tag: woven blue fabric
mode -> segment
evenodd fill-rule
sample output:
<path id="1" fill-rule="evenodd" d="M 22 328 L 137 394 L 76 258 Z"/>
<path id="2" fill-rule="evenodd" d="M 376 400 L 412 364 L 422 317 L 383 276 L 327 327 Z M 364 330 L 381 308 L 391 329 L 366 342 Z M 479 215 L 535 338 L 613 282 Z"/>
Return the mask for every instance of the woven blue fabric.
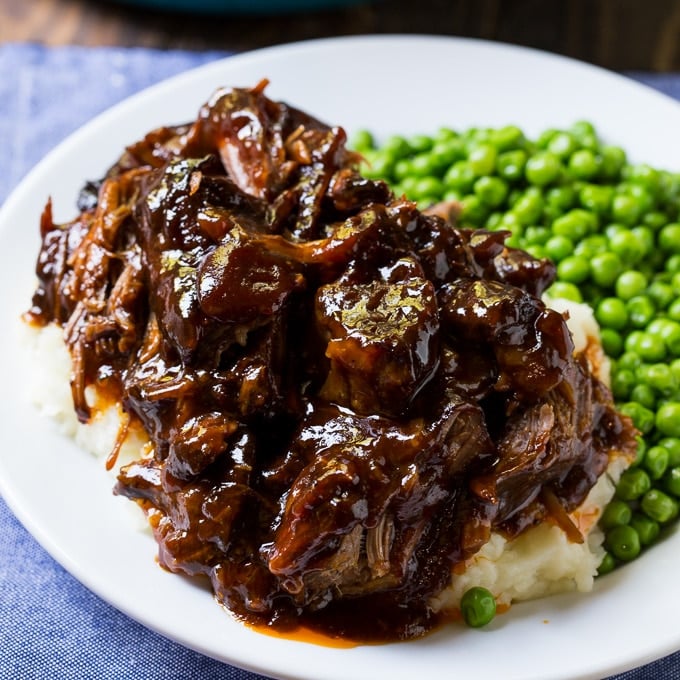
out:
<path id="1" fill-rule="evenodd" d="M 222 664 L 171 642 L 129 619 L 86 589 L 53 560 L 24 529 L 0 499 L 0 680 L 183 680 L 264 680 L 262 677 Z M 0 46 L 0 203 L 42 156 L 81 124 L 118 101 L 166 77 L 225 55 L 219 54 L 108 48 L 44 48 L 37 45 L 11 45 Z M 617 680 L 680 680 L 680 652 L 639 669 L 616 676 Z M 680 75 L 657 75 L 636 73 L 631 76 L 680 99 Z"/>

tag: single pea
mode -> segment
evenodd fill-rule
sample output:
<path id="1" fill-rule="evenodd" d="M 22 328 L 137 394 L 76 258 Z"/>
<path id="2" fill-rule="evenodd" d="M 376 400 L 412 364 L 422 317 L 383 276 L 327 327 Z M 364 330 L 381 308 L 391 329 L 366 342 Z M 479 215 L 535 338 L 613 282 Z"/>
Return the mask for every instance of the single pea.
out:
<path id="1" fill-rule="evenodd" d="M 586 258 L 574 255 L 570 255 L 561 260 L 557 265 L 557 277 L 561 280 L 576 284 L 584 282 L 590 276 L 590 264 Z"/>
<path id="2" fill-rule="evenodd" d="M 639 225 L 631 228 L 631 234 L 636 240 L 645 257 L 651 254 L 655 248 L 655 235 L 652 229 L 643 225 Z"/>
<path id="3" fill-rule="evenodd" d="M 671 223 L 661 228 L 661 229 L 658 233 L 658 244 L 660 248 L 666 252 L 677 254 L 680 254 L 680 223 Z"/>
<path id="4" fill-rule="evenodd" d="M 624 349 L 624 342 L 620 333 L 612 328 L 602 328 L 600 331 L 601 341 L 602 347 L 606 355 L 610 357 L 618 357 Z"/>
<path id="5" fill-rule="evenodd" d="M 542 214 L 544 203 L 540 191 L 535 187 L 531 187 L 518 197 L 513 206 L 512 210 L 517 216 L 521 223 L 526 226 L 537 222 Z"/>
<path id="6" fill-rule="evenodd" d="M 647 516 L 661 524 L 663 524 L 675 518 L 678 513 L 678 502 L 667 494 L 657 488 L 652 488 L 643 495 L 640 501 L 640 506 L 642 510 Z"/>
<path id="7" fill-rule="evenodd" d="M 659 407 L 656 414 L 656 426 L 660 433 L 669 437 L 680 438 L 680 402 L 667 402 Z"/>
<path id="8" fill-rule="evenodd" d="M 600 168 L 600 164 L 595 154 L 590 149 L 581 149 L 574 152 L 569 159 L 568 165 L 568 169 L 571 176 L 577 179 L 587 180 L 593 178 L 598 172 Z"/>
<path id="9" fill-rule="evenodd" d="M 638 238 L 629 230 L 621 230 L 612 234 L 609 238 L 609 245 L 611 252 L 617 255 L 621 261 L 629 265 L 634 265 L 642 259 L 644 253 Z"/>
<path id="10" fill-rule="evenodd" d="M 375 148 L 375 141 L 372 133 L 369 130 L 363 129 L 357 131 L 352 137 L 351 143 L 348 145 L 352 148 L 360 152 Z"/>
<path id="11" fill-rule="evenodd" d="M 599 522 L 601 526 L 604 530 L 608 530 L 616 526 L 620 526 L 628 524 L 632 517 L 632 512 L 631 508 L 627 502 L 617 499 L 613 499 L 605 508 Z"/>
<path id="12" fill-rule="evenodd" d="M 442 172 L 456 162 L 465 159 L 465 154 L 464 145 L 460 139 L 455 137 L 446 139 L 443 138 L 436 142 L 431 151 L 431 154 L 438 169 Z"/>
<path id="13" fill-rule="evenodd" d="M 431 176 L 419 177 L 414 184 L 412 192 L 413 197 L 417 200 L 421 200 L 426 197 L 433 197 L 437 199 L 443 195 L 444 191 L 444 187 L 442 183 L 438 178 Z"/>
<path id="14" fill-rule="evenodd" d="M 636 402 L 649 409 L 654 409 L 656 405 L 656 393 L 649 385 L 641 384 L 637 384 L 632 389 L 629 396 L 631 400 Z"/>
<path id="15" fill-rule="evenodd" d="M 554 262 L 558 262 L 571 255 L 574 250 L 574 244 L 572 240 L 565 236 L 559 235 L 552 236 L 544 245 L 547 254 Z"/>
<path id="16" fill-rule="evenodd" d="M 449 188 L 456 189 L 464 193 L 468 193 L 471 191 L 476 178 L 474 171 L 467 161 L 457 161 L 446 172 L 443 179 L 445 185 Z"/>
<path id="17" fill-rule="evenodd" d="M 487 208 L 477 196 L 473 194 L 469 194 L 460 201 L 460 211 L 459 218 L 461 222 L 471 224 L 475 226 L 481 226 L 485 221 L 488 214 Z"/>
<path id="18" fill-rule="evenodd" d="M 619 185 L 617 193 L 622 193 L 633 198 L 637 205 L 637 209 L 640 217 L 655 207 L 655 200 L 651 193 L 643 186 L 629 182 Z"/>
<path id="19" fill-rule="evenodd" d="M 526 142 L 524 134 L 520 128 L 514 125 L 508 125 L 498 129 L 492 130 L 490 136 L 489 141 L 499 152 L 503 152 L 520 147 Z"/>
<path id="20" fill-rule="evenodd" d="M 675 321 L 680 322 L 680 297 L 672 301 L 668 306 L 666 312 L 669 318 Z"/>
<path id="21" fill-rule="evenodd" d="M 629 181 L 642 186 L 652 194 L 658 193 L 660 186 L 660 174 L 656 169 L 647 164 L 639 164 L 629 167 L 628 178 Z"/>
<path id="22" fill-rule="evenodd" d="M 676 298 L 672 285 L 660 280 L 655 280 L 648 285 L 647 294 L 654 302 L 658 309 L 662 310 L 667 308 Z"/>
<path id="23" fill-rule="evenodd" d="M 474 184 L 474 192 L 483 203 L 488 206 L 494 208 L 500 206 L 506 198 L 508 193 L 508 185 L 503 179 L 493 176 L 486 176 L 478 178 Z"/>
<path id="24" fill-rule="evenodd" d="M 582 144 L 585 138 L 596 137 L 596 131 L 594 126 L 590 121 L 583 119 L 584 120 L 579 120 L 573 123 L 569 131 L 575 136 L 578 141 Z"/>
<path id="25" fill-rule="evenodd" d="M 642 216 L 642 223 L 650 228 L 655 232 L 668 223 L 668 218 L 664 213 L 658 210 L 651 210 Z"/>
<path id="26" fill-rule="evenodd" d="M 578 145 L 573 135 L 566 131 L 557 131 L 550 139 L 547 145 L 547 150 L 558 157 L 563 160 L 569 157 L 578 149 Z"/>
<path id="27" fill-rule="evenodd" d="M 579 288 L 572 283 L 557 280 L 552 284 L 547 292 L 548 295 L 554 299 L 565 299 L 580 303 L 583 302 L 583 296 Z"/>
<path id="28" fill-rule="evenodd" d="M 642 205 L 633 197 L 626 194 L 618 194 L 613 197 L 611 205 L 611 213 L 614 220 L 623 224 L 631 226 L 637 223 L 642 213 Z"/>
<path id="29" fill-rule="evenodd" d="M 563 212 L 572 208 L 576 205 L 577 193 L 573 186 L 568 184 L 551 187 L 546 193 L 546 200 L 549 205 L 557 207 L 561 211 Z"/>
<path id="30" fill-rule="evenodd" d="M 539 225 L 530 225 L 525 228 L 524 235 L 525 239 L 528 244 L 538 244 L 545 245 L 552 235 L 550 229 L 547 227 Z"/>
<path id="31" fill-rule="evenodd" d="M 660 532 L 660 526 L 658 522 L 644 514 L 636 512 L 633 515 L 630 521 L 630 526 L 634 528 L 638 535 L 642 546 L 648 546 L 654 543 L 658 537 Z"/>
<path id="32" fill-rule="evenodd" d="M 625 328 L 628 322 L 628 312 L 626 304 L 623 300 L 615 297 L 606 297 L 600 301 L 595 310 L 595 318 L 601 326 L 611 328 L 618 330 Z"/>
<path id="33" fill-rule="evenodd" d="M 666 448 L 659 446 L 652 446 L 647 451 L 643 463 L 644 468 L 646 469 L 651 479 L 655 481 L 661 479 L 666 471 L 668 464 L 669 456 Z"/>
<path id="34" fill-rule="evenodd" d="M 591 277 L 596 284 L 607 288 L 614 285 L 618 276 L 622 273 L 624 266 L 620 258 L 616 253 L 610 252 L 604 252 L 593 255 L 591 262 Z"/>
<path id="35" fill-rule="evenodd" d="M 546 149 L 553 137 L 561 132 L 559 129 L 549 128 L 542 131 L 538 136 L 536 140 L 536 146 L 541 149 Z"/>
<path id="36" fill-rule="evenodd" d="M 658 441 L 658 445 L 667 449 L 669 453 L 669 466 L 671 468 L 680 466 L 680 438 L 670 437 L 664 437 Z"/>
<path id="37" fill-rule="evenodd" d="M 664 267 L 665 271 L 671 273 L 671 274 L 680 273 L 680 254 L 676 253 L 667 257 Z M 675 292 L 680 292 L 677 288 Z"/>
<path id="38" fill-rule="evenodd" d="M 497 231 L 501 226 L 501 222 L 504 215 L 501 211 L 496 211 L 489 214 L 485 223 L 485 228 L 491 231 Z"/>
<path id="39" fill-rule="evenodd" d="M 529 183 L 538 186 L 545 186 L 557 180 L 562 172 L 562 166 L 558 157 L 550 152 L 539 152 L 528 159 L 525 168 L 525 177 Z"/>
<path id="40" fill-rule="evenodd" d="M 497 151 L 493 145 L 485 143 L 472 148 L 468 156 L 468 162 L 476 177 L 492 174 L 495 168 L 497 157 Z"/>
<path id="41" fill-rule="evenodd" d="M 655 422 L 655 413 L 651 410 L 636 402 L 630 401 L 619 406 L 619 411 L 625 415 L 629 416 L 632 420 L 635 427 L 644 434 L 648 434 L 654 428 Z"/>
<path id="42" fill-rule="evenodd" d="M 587 236 L 577 243 L 574 249 L 574 254 L 582 255 L 591 259 L 599 255 L 602 255 L 606 253 L 608 249 L 608 240 L 604 235 L 595 233 Z"/>
<path id="43" fill-rule="evenodd" d="M 524 171 L 527 160 L 527 154 L 524 150 L 519 149 L 511 151 L 507 151 L 499 154 L 496 161 L 496 170 L 499 176 L 509 182 L 515 182 L 521 179 L 524 175 Z"/>
<path id="44" fill-rule="evenodd" d="M 628 300 L 634 296 L 642 294 L 648 286 L 647 278 L 640 271 L 634 270 L 626 270 L 617 277 L 615 284 L 616 295 L 623 300 Z"/>
<path id="45" fill-rule="evenodd" d="M 663 477 L 662 484 L 664 490 L 677 498 L 680 498 L 680 467 L 676 466 L 667 469 Z"/>
<path id="46" fill-rule="evenodd" d="M 612 180 L 618 178 L 626 162 L 626 154 L 624 150 L 617 146 L 605 146 L 600 149 L 601 159 L 600 173 L 604 178 Z"/>
<path id="47" fill-rule="evenodd" d="M 620 368 L 625 368 L 630 369 L 635 371 L 642 364 L 642 360 L 638 354 L 632 351 L 625 351 L 617 361 L 617 366 Z"/>
<path id="48" fill-rule="evenodd" d="M 611 187 L 593 184 L 586 184 L 579 190 L 579 201 L 582 207 L 593 212 L 603 215 L 609 210 L 613 195 L 613 191 Z"/>
<path id="49" fill-rule="evenodd" d="M 611 572 L 616 568 L 616 561 L 612 554 L 606 551 L 599 566 L 598 567 L 597 572 L 598 576 L 601 576 Z"/>
<path id="50" fill-rule="evenodd" d="M 615 494 L 617 498 L 626 501 L 632 501 L 642 497 L 645 493 L 651 489 L 651 481 L 646 471 L 639 467 L 634 468 L 630 468 L 623 472 L 617 484 Z"/>
<path id="51" fill-rule="evenodd" d="M 663 363 L 656 363 L 645 365 L 638 370 L 638 377 L 657 392 L 664 395 L 671 395 L 677 390 L 678 386 L 677 379 L 668 365 Z"/>
<path id="52" fill-rule="evenodd" d="M 546 253 L 543 245 L 539 244 L 531 244 L 526 247 L 526 251 L 531 255 L 537 259 L 548 258 Z"/>
<path id="53" fill-rule="evenodd" d="M 562 215 L 553 222 L 552 229 L 554 234 L 566 236 L 575 241 L 582 239 L 594 228 L 595 224 L 593 215 L 585 210 L 576 208 Z"/>
<path id="54" fill-rule="evenodd" d="M 636 530 L 632 527 L 628 525 L 615 527 L 606 533 L 605 544 L 607 549 L 613 556 L 622 561 L 630 561 L 639 555 L 641 548 L 640 540 Z"/>
<path id="55" fill-rule="evenodd" d="M 438 173 L 439 169 L 436 163 L 436 159 L 428 153 L 421 153 L 410 158 L 410 173 L 418 177 L 429 177 Z"/>
<path id="56" fill-rule="evenodd" d="M 636 295 L 629 299 L 625 304 L 630 325 L 635 328 L 645 328 L 652 320 L 656 313 L 656 307 L 650 298 L 645 295 Z"/>
<path id="57" fill-rule="evenodd" d="M 381 150 L 395 159 L 405 158 L 412 154 L 412 148 L 408 140 L 404 137 L 400 135 L 392 135 L 384 143 Z"/>
<path id="58" fill-rule="evenodd" d="M 636 441 L 636 452 L 635 458 L 628 469 L 632 469 L 638 466 L 643 462 L 646 451 L 648 447 L 644 438 L 640 435 L 636 435 L 635 439 Z"/>
<path id="59" fill-rule="evenodd" d="M 616 400 L 625 400 L 629 398 L 632 390 L 637 383 L 637 378 L 633 370 L 625 368 L 618 368 L 611 377 L 611 390 Z"/>
<path id="60" fill-rule="evenodd" d="M 487 588 L 477 586 L 469 589 L 463 594 L 460 604 L 460 609 L 464 620 L 469 627 L 482 627 L 490 623 L 496 615 L 496 601 L 492 593 Z"/>
<path id="61" fill-rule="evenodd" d="M 634 330 L 627 335 L 624 342 L 625 350 L 634 352 L 640 356 L 644 361 L 655 362 L 663 360 L 666 356 L 667 350 L 663 339 L 658 336 L 638 330 Z"/>

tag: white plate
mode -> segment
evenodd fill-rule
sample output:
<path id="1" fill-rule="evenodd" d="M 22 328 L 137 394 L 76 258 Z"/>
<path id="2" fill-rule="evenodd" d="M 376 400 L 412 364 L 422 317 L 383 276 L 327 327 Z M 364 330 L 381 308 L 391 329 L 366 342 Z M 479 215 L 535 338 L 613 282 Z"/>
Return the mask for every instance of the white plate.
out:
<path id="1" fill-rule="evenodd" d="M 594 594 L 562 596 L 517 606 L 482 632 L 450 626 L 424 639 L 408 643 L 336 649 L 267 637 L 238 624 L 215 604 L 209 593 L 190 581 L 161 571 L 154 559 L 155 545 L 150 536 L 134 529 L 124 506 L 130 502 L 112 496 L 103 465 L 62 438 L 14 392 L 26 367 L 19 363 L 16 336 L 5 331 L 0 336 L 4 378 L 0 383 L 0 430 L 4 439 L 0 455 L 0 491 L 24 524 L 52 555 L 90 589 L 143 624 L 187 646 L 224 661 L 279 678 L 314 680 L 446 678 L 451 677 L 549 679 L 598 677 L 644 663 L 680 647 L 680 630 L 676 621 L 676 606 L 680 599 L 680 581 L 677 577 L 678 533 L 633 564 L 598 582 Z M 136 96 L 91 122 L 51 153 L 25 180 L 0 211 L 0 320 L 6 330 L 30 301 L 34 260 L 38 250 L 38 219 L 45 197 L 53 196 L 56 218 L 63 221 L 75 215 L 74 199 L 83 180 L 101 176 L 125 145 L 155 126 L 188 121 L 217 86 L 253 86 L 262 76 L 271 79 L 270 94 L 349 130 L 365 127 L 384 135 L 393 132 L 433 132 L 440 126 L 498 125 L 515 122 L 532 135 L 549 126 L 566 126 L 579 119 L 590 119 L 611 141 L 625 146 L 633 158 L 671 169 L 680 165 L 680 108 L 674 102 L 624 78 L 569 60 L 521 48 L 459 39 L 384 36 L 317 41 L 273 48 L 227 59 L 174 78 Z"/>

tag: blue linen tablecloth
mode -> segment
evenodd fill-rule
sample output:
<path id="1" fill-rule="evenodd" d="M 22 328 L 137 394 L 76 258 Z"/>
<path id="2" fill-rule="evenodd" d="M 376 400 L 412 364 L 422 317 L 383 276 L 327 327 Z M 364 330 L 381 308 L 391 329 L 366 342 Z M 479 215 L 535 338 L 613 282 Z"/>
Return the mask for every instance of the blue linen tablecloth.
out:
<path id="1" fill-rule="evenodd" d="M 82 586 L 39 546 L 12 514 L 0 498 L 0 680 L 69 680 L 73 679 L 198 680 L 266 680 L 259 676 L 218 662 L 173 643 L 129 619 Z M 137 91 L 174 74 L 226 55 L 219 53 L 198 53 L 109 48 L 43 48 L 37 45 L 0 45 L 0 204 L 31 167 L 62 139 L 96 114 Z M 616 680 L 680 680 L 680 652 L 642 668 L 616 676 Z M 680 100 L 680 75 L 657 75 L 638 73 L 629 75 Z"/>

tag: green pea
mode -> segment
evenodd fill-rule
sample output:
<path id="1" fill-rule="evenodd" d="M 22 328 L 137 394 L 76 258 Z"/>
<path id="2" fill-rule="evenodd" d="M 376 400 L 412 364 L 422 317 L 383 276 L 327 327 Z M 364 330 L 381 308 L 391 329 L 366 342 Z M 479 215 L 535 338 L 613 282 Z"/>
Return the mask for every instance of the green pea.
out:
<path id="1" fill-rule="evenodd" d="M 611 328 L 603 328 L 600 330 L 601 342 L 605 354 L 610 357 L 618 357 L 624 349 L 624 342 L 623 338 L 619 332 Z"/>
<path id="2" fill-rule="evenodd" d="M 611 213 L 613 218 L 617 221 L 631 226 L 637 223 L 643 211 L 640 202 L 630 195 L 624 194 L 619 194 L 613 197 L 611 205 Z"/>
<path id="3" fill-rule="evenodd" d="M 640 506 L 642 510 L 647 516 L 661 524 L 666 523 L 676 517 L 678 513 L 678 502 L 662 491 L 654 488 L 646 492 L 642 497 L 640 501 Z"/>
<path id="4" fill-rule="evenodd" d="M 486 176 L 478 178 L 474 184 L 474 192 L 483 203 L 488 206 L 494 208 L 500 206 L 506 199 L 508 192 L 508 185 L 503 179 L 493 176 Z"/>
<path id="5" fill-rule="evenodd" d="M 605 552 L 605 553 L 599 566 L 598 567 L 597 572 L 598 576 L 601 576 L 611 572 L 616 568 L 616 561 L 614 557 L 609 552 Z"/>
<path id="6" fill-rule="evenodd" d="M 617 146 L 606 146 L 601 149 L 601 164 L 600 169 L 601 175 L 607 179 L 613 180 L 618 178 L 622 169 L 626 162 L 626 154 L 624 150 Z"/>
<path id="7" fill-rule="evenodd" d="M 643 254 L 639 240 L 631 231 L 625 230 L 621 230 L 612 234 L 609 239 L 609 245 L 611 252 L 615 254 L 624 262 L 628 264 L 635 264 L 642 258 Z"/>
<path id="8" fill-rule="evenodd" d="M 550 288 L 548 292 L 549 296 L 555 299 L 564 299 L 579 303 L 583 302 L 583 296 L 579 288 L 574 284 L 564 281 L 555 281 Z"/>
<path id="9" fill-rule="evenodd" d="M 588 149 L 582 149 L 573 153 L 570 158 L 568 165 L 569 173 L 577 179 L 587 180 L 593 178 L 598 172 L 600 168 L 600 164 L 594 153 Z"/>
<path id="10" fill-rule="evenodd" d="M 633 297 L 642 294 L 645 290 L 648 284 L 647 279 L 640 271 L 634 270 L 628 270 L 621 273 L 617 278 L 615 284 L 616 296 L 624 300 L 628 300 Z"/>
<path id="11" fill-rule="evenodd" d="M 669 467 L 676 467 L 680 466 L 680 438 L 672 437 L 664 437 L 658 441 L 658 445 L 667 449 L 669 453 Z"/>
<path id="12" fill-rule="evenodd" d="M 630 468 L 623 472 L 616 487 L 616 497 L 625 501 L 632 501 L 642 497 L 645 493 L 651 489 L 651 481 L 646 471 L 638 467 L 634 468 Z"/>
<path id="13" fill-rule="evenodd" d="M 639 536 L 636 530 L 632 526 L 626 525 L 615 527 L 606 533 L 605 544 L 607 549 L 613 556 L 622 561 L 629 561 L 638 556 L 641 550 L 641 546 Z"/>
<path id="14" fill-rule="evenodd" d="M 583 238 L 597 225 L 593 215 L 587 211 L 575 208 L 569 211 L 555 220 L 552 225 L 553 234 L 566 236 L 575 241 Z"/>
<path id="15" fill-rule="evenodd" d="M 530 225 L 525 228 L 524 235 L 525 239 L 528 244 L 538 244 L 545 245 L 552 235 L 550 229 L 544 226 L 536 225 Z"/>
<path id="16" fill-rule="evenodd" d="M 668 468 L 663 476 L 662 485 L 665 491 L 678 498 L 680 498 L 680 467 L 676 466 Z"/>
<path id="17" fill-rule="evenodd" d="M 672 223 L 662 227 L 658 234 L 658 243 L 660 248 L 668 253 L 680 254 L 680 223 Z"/>
<path id="18" fill-rule="evenodd" d="M 641 384 L 636 384 L 630 392 L 630 399 L 653 411 L 656 405 L 656 393 L 649 385 Z"/>
<path id="19" fill-rule="evenodd" d="M 660 433 L 669 437 L 680 438 L 680 403 L 676 402 L 667 402 L 659 407 L 656 414 L 656 427 Z"/>
<path id="20" fill-rule="evenodd" d="M 659 446 L 652 446 L 647 451 L 643 462 L 643 466 L 647 471 L 651 479 L 655 481 L 661 479 L 666 471 L 668 464 L 669 456 L 666 448 Z"/>
<path id="21" fill-rule="evenodd" d="M 628 310 L 625 302 L 619 298 L 613 297 L 607 297 L 600 301 L 595 310 L 595 318 L 601 326 L 620 330 L 626 327 L 628 320 Z"/>
<path id="22" fill-rule="evenodd" d="M 525 168 L 525 176 L 528 182 L 537 186 L 545 186 L 557 180 L 562 172 L 562 166 L 559 159 L 555 154 L 548 152 L 539 152 L 528 159 Z"/>
<path id="23" fill-rule="evenodd" d="M 637 383 L 637 378 L 635 374 L 631 369 L 623 368 L 618 368 L 613 374 L 611 378 L 611 387 L 614 397 L 618 400 L 624 400 L 629 398 L 632 390 Z"/>
<path id="24" fill-rule="evenodd" d="M 671 303 L 675 301 L 675 294 L 671 284 L 658 280 L 651 282 L 647 290 L 647 294 L 655 303 L 658 309 L 666 309 Z"/>
<path id="25" fill-rule="evenodd" d="M 496 165 L 496 169 L 499 176 L 509 182 L 516 182 L 521 179 L 524 175 L 525 166 L 527 161 L 527 153 L 519 148 L 518 150 L 508 151 L 498 154 Z"/>
<path id="26" fill-rule="evenodd" d="M 488 213 L 486 207 L 475 194 L 464 196 L 460 203 L 460 213 L 459 218 L 461 222 L 468 223 L 478 227 L 485 222 Z"/>
<path id="27" fill-rule="evenodd" d="M 629 323 L 635 328 L 645 328 L 655 316 L 656 312 L 656 307 L 649 297 L 642 295 L 636 295 L 627 300 L 626 307 Z"/>
<path id="28" fill-rule="evenodd" d="M 614 285 L 618 277 L 622 272 L 624 267 L 620 257 L 616 253 L 610 252 L 602 252 L 593 256 L 591 262 L 591 276 L 594 282 L 599 285 L 607 288 Z"/>
<path id="29" fill-rule="evenodd" d="M 644 434 L 650 433 L 655 424 L 655 415 L 653 411 L 636 402 L 628 402 L 619 406 L 619 411 L 625 415 L 627 415 L 632 419 L 634 426 Z"/>
<path id="30" fill-rule="evenodd" d="M 512 208 L 512 212 L 516 214 L 520 222 L 524 225 L 529 225 L 537 222 L 540 217 L 543 210 L 544 203 L 540 191 L 534 187 L 531 187 L 518 197 Z"/>
<path id="31" fill-rule="evenodd" d="M 498 129 L 492 131 L 489 140 L 492 145 L 499 151 L 507 151 L 521 146 L 526 142 L 524 134 L 520 128 L 514 125 L 509 125 L 502 128 Z"/>
<path id="32" fill-rule="evenodd" d="M 579 202 L 584 208 L 593 212 L 603 215 L 608 212 L 614 193 L 611 187 L 592 184 L 586 184 L 579 190 Z"/>
<path id="33" fill-rule="evenodd" d="M 637 330 L 629 333 L 626 338 L 624 344 L 626 351 L 632 351 L 639 355 L 643 360 L 652 362 L 661 361 L 666 357 L 667 349 L 662 338 L 652 334 Z"/>
<path id="34" fill-rule="evenodd" d="M 467 159 L 469 164 L 472 169 L 475 176 L 479 177 L 492 174 L 496 165 L 497 153 L 495 147 L 490 144 L 480 144 L 472 149 L 469 154 Z"/>
<path id="35" fill-rule="evenodd" d="M 630 526 L 634 528 L 637 533 L 642 546 L 648 546 L 654 543 L 658 537 L 660 532 L 660 527 L 659 523 L 644 514 L 635 512 L 630 521 Z"/>
<path id="36" fill-rule="evenodd" d="M 608 530 L 616 526 L 620 526 L 628 524 L 632 517 L 632 511 L 628 503 L 614 498 L 605 508 L 599 522 L 601 526 L 604 530 Z"/>
<path id="37" fill-rule="evenodd" d="M 477 586 L 469 589 L 464 593 L 461 599 L 460 606 L 461 612 L 464 620 L 468 626 L 477 628 L 485 626 L 493 620 L 496 614 L 496 601 L 492 593 L 488 589 Z"/>
<path id="38" fill-rule="evenodd" d="M 544 244 L 546 252 L 553 261 L 558 262 L 570 255 L 574 250 L 574 244 L 572 240 L 565 236 L 559 235 L 555 235 L 549 239 Z"/>
<path id="39" fill-rule="evenodd" d="M 565 281 L 576 284 L 584 282 L 590 276 L 590 264 L 586 258 L 574 255 L 570 255 L 561 260 L 557 266 L 557 274 L 559 279 Z"/>
<path id="40" fill-rule="evenodd" d="M 466 161 L 457 161 L 451 166 L 445 174 L 443 180 L 445 185 L 450 188 L 458 190 L 464 193 L 468 193 L 471 191 L 476 178 L 475 173 L 470 164 Z"/>

